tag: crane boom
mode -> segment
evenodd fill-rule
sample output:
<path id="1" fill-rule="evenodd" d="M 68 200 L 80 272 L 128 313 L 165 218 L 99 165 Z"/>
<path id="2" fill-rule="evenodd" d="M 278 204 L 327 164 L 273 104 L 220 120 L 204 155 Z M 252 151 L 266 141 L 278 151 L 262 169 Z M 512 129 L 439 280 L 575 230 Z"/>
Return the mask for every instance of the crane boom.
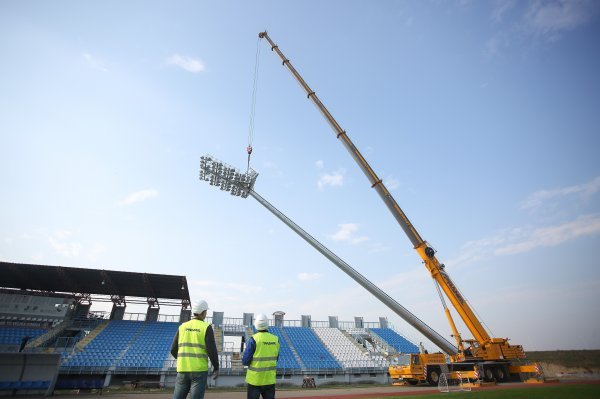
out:
<path id="1" fill-rule="evenodd" d="M 281 59 L 283 64 L 292 74 L 305 91 L 309 99 L 314 103 L 333 130 L 336 135 L 371 183 L 371 187 L 375 189 L 407 236 L 423 261 L 431 276 L 441 288 L 475 339 L 477 346 L 468 350 L 475 357 L 486 359 L 508 359 L 525 357 L 521 346 L 510 346 L 506 338 L 491 338 L 467 302 L 435 255 L 435 250 L 424 241 L 401 208 L 396 202 L 381 179 L 377 175 L 343 129 L 319 99 L 315 92 L 309 86 L 266 32 L 260 32 L 259 37 L 267 40 L 271 46 L 271 50 L 276 52 Z"/>
<path id="2" fill-rule="evenodd" d="M 256 192 L 250 188 L 249 194 L 268 210 L 289 227 L 318 251 L 373 295 L 440 348 L 445 353 L 449 355 L 456 355 L 457 349 L 451 343 L 392 298 L 377 286 L 366 278 L 300 227 Z"/>

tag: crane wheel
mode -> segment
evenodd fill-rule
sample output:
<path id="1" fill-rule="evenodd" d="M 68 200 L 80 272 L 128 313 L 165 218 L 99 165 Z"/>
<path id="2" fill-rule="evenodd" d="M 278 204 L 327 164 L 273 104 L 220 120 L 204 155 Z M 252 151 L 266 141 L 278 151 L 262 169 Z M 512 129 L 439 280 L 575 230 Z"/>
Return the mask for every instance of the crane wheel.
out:
<path id="1" fill-rule="evenodd" d="M 440 370 L 436 368 L 433 368 L 428 370 L 426 379 L 429 385 L 432 386 L 437 386 L 439 382 L 440 374 Z"/>
<path id="2" fill-rule="evenodd" d="M 498 383 L 499 382 L 507 382 L 509 379 L 509 375 L 506 366 L 502 365 L 500 365 L 494 369 L 494 375 Z"/>

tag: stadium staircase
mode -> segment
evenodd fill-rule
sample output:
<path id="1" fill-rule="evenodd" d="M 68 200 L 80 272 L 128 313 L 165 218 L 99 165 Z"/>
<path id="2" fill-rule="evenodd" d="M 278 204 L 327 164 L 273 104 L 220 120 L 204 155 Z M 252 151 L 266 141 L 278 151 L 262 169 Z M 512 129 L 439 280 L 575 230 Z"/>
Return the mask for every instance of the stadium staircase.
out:
<path id="1" fill-rule="evenodd" d="M 277 369 L 301 369 L 305 368 L 303 363 L 298 353 L 293 346 L 289 338 L 285 333 L 281 327 L 269 327 L 269 332 L 275 335 L 279 338 L 280 348 L 279 359 L 277 363 Z"/>
<path id="2" fill-rule="evenodd" d="M 108 320 L 107 320 L 100 323 L 75 345 L 76 350 L 79 351 L 83 351 L 88 344 L 93 340 L 108 326 L 109 322 Z"/>
<path id="3" fill-rule="evenodd" d="M 43 347 L 46 346 L 52 342 L 61 334 L 70 327 L 74 323 L 70 320 L 67 320 L 60 323 L 47 331 L 46 333 L 39 336 L 33 340 L 29 341 L 25 348 L 31 349 Z"/>
<path id="4" fill-rule="evenodd" d="M 224 334 L 222 328 L 218 326 L 217 326 L 212 325 L 216 346 L 219 353 L 223 352 L 224 348 L 223 344 L 224 338 Z"/>
<path id="5" fill-rule="evenodd" d="M 390 328 L 371 328 L 369 331 L 376 342 L 382 345 L 387 352 L 388 350 L 388 355 L 395 353 L 412 353 L 414 354 L 419 353 L 419 348 L 414 344 L 409 341 Z"/>
<path id="6" fill-rule="evenodd" d="M 365 354 L 368 355 L 370 352 L 367 348 L 356 340 L 354 336 L 353 336 L 345 330 L 343 330 L 339 329 L 340 332 L 359 350 Z"/>
<path id="7" fill-rule="evenodd" d="M 357 343 L 349 334 L 345 333 L 337 328 L 322 327 L 320 328 L 312 328 L 315 334 L 343 368 L 374 368 L 379 366 L 369 355 L 368 351 Z"/>

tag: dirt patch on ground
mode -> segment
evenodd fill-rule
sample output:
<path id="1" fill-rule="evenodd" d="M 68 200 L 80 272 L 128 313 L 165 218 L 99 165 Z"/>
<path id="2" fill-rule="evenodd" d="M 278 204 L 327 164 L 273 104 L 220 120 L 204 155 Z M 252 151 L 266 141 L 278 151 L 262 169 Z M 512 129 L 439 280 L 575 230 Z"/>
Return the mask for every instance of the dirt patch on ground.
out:
<path id="1" fill-rule="evenodd" d="M 572 380 L 600 380 L 600 370 L 583 367 L 565 367 L 567 366 L 552 363 L 540 362 L 544 372 L 544 375 L 548 378 L 556 378 L 567 381 Z"/>

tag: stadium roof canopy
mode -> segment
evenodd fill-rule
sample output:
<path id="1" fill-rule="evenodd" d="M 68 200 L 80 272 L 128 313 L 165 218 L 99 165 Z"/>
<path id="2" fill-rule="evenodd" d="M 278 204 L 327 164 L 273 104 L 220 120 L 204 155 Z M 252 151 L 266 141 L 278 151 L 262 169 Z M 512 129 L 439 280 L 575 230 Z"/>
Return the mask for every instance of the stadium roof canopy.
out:
<path id="1" fill-rule="evenodd" d="M 162 299 L 167 299 L 167 301 L 158 301 L 164 304 L 171 302 L 180 303 L 190 301 L 186 276 L 141 273 L 81 268 L 0 262 L 0 287 L 27 290 L 35 290 L 47 292 L 56 292 L 86 295 L 103 295 L 113 297 L 132 297 Z"/>

